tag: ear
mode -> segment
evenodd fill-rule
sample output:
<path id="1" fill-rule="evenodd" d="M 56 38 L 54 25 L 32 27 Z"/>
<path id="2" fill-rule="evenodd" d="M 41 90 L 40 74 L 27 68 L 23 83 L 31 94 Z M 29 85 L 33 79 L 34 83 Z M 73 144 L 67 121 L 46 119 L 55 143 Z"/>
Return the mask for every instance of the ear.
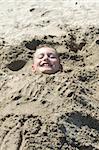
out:
<path id="1" fill-rule="evenodd" d="M 33 63 L 32 68 L 33 72 L 37 71 L 36 70 L 36 68 L 34 64 Z"/>

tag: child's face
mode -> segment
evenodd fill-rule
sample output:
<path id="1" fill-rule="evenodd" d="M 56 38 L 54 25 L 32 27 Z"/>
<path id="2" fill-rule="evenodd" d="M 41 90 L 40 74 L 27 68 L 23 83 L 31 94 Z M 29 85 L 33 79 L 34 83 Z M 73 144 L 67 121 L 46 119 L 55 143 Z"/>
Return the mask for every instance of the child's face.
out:
<path id="1" fill-rule="evenodd" d="M 54 49 L 47 47 L 43 47 L 38 49 L 37 50 L 34 55 L 34 63 L 33 67 L 35 71 L 41 71 L 39 72 L 50 74 L 55 73 L 60 70 L 60 62 L 58 56 L 58 55 Z"/>

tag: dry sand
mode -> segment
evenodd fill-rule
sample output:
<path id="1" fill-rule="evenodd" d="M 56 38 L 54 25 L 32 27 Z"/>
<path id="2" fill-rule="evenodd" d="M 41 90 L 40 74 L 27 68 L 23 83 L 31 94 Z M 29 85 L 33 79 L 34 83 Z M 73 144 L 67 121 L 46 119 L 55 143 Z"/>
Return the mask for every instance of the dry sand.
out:
<path id="1" fill-rule="evenodd" d="M 1 0 L 0 3 L 0 73 L 0 150 L 74 150 L 99 150 L 99 0 L 64 0 L 58 1 L 54 0 L 30 0 L 32 1 L 24 0 L 7 0 L 9 1 Z M 35 51 L 36 47 L 43 43 L 47 43 L 53 46 L 60 54 L 61 63 L 63 66 L 63 72 L 59 72 L 53 75 L 39 74 L 33 74 L 32 70 L 33 54 Z"/>

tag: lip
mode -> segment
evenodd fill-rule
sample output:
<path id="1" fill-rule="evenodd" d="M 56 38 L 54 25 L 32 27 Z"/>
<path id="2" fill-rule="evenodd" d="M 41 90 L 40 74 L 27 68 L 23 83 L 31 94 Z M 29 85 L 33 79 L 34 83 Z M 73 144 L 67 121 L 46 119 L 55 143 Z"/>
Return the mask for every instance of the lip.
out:
<path id="1" fill-rule="evenodd" d="M 44 62 L 46 63 L 41 63 L 40 66 L 43 67 L 43 66 L 47 67 L 51 67 L 51 64 Z"/>

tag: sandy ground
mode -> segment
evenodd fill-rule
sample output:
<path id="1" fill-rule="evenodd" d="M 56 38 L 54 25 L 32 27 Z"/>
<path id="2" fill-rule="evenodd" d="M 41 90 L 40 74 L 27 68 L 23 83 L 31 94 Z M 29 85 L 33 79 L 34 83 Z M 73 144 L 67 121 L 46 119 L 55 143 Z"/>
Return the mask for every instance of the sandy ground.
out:
<path id="1" fill-rule="evenodd" d="M 24 0 L 16 0 L 18 1 L 10 0 L 6 1 L 2 0 L 0 2 L 0 150 L 74 150 L 99 150 L 99 0 L 63 0 L 59 1 L 45 0 L 30 0 L 32 1 Z M 36 48 L 39 44 L 50 44 L 59 52 L 61 63 L 63 67 L 63 72 L 59 72 L 53 75 L 39 74 L 34 74 L 32 71 L 33 54 Z"/>

